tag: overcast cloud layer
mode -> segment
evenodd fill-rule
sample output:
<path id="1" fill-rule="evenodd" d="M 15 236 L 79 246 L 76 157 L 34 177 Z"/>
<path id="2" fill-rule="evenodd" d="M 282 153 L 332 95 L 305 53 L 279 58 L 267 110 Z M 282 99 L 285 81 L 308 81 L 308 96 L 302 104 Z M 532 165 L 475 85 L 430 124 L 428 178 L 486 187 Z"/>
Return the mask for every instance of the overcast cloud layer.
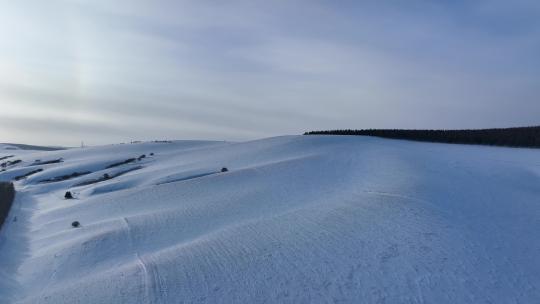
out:
<path id="1" fill-rule="evenodd" d="M 141 139 L 209 139 L 242 140 L 284 134 L 297 134 L 307 130 L 337 128 L 468 128 L 501 127 L 540 124 L 540 0 L 501 1 L 373 1 L 261 0 L 229 1 L 47 0 L 0 0 L 0 142 L 19 142 L 39 144 L 75 145 L 82 140 L 92 145 Z"/>

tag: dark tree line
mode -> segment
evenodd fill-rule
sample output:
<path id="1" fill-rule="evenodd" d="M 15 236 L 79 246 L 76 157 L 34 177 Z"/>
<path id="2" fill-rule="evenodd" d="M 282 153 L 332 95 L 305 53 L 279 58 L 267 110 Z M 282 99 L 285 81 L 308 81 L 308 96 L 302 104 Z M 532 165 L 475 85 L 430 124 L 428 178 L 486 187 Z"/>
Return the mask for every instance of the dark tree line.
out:
<path id="1" fill-rule="evenodd" d="M 305 132 L 304 135 L 355 135 L 374 136 L 388 138 L 412 140 L 420 141 L 450 143 L 469 144 L 491 145 L 515 147 L 540 147 L 540 126 L 534 127 L 524 127 L 512 128 L 465 130 L 413 130 L 391 129 L 338 130 L 318 131 Z"/>

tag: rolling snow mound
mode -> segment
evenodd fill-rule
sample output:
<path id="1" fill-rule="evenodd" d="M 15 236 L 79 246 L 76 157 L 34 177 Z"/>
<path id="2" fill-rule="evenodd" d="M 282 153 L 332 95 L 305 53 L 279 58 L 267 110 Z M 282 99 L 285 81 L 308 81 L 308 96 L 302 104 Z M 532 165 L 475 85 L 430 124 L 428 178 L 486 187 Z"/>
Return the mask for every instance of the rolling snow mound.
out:
<path id="1" fill-rule="evenodd" d="M 4 166 L 0 181 L 14 180 L 18 193 L 0 236 L 0 303 L 540 303 L 540 154 L 538 150 L 422 143 L 354 136 L 287 136 L 240 143 L 197 141 L 152 142 L 50 151 L 0 150 L 0 157 L 14 155 L 4 161 L 21 160 Z M 70 191 L 75 199 L 64 199 L 65 191 Z M 71 225 L 74 221 L 81 223 L 77 229 Z"/>

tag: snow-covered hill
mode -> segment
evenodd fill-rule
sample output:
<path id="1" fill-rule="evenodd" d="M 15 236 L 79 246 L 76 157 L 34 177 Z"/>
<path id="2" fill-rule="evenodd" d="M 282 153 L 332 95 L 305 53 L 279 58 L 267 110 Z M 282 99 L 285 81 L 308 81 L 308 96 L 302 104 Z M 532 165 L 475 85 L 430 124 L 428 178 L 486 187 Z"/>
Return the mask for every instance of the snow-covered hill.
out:
<path id="1" fill-rule="evenodd" d="M 0 162 L 21 161 L 5 165 L 0 180 L 18 179 L 16 200 L 0 236 L 0 303 L 433 303 L 540 303 L 540 150 L 421 143 L 360 137 L 308 136 L 288 136 L 241 143 L 192 141 L 154 142 L 43 152 L 0 151 L 0 157 L 15 155 Z M 68 189 L 76 198 L 71 200 L 63 199 Z M 72 228 L 73 221 L 80 221 L 80 228 Z"/>

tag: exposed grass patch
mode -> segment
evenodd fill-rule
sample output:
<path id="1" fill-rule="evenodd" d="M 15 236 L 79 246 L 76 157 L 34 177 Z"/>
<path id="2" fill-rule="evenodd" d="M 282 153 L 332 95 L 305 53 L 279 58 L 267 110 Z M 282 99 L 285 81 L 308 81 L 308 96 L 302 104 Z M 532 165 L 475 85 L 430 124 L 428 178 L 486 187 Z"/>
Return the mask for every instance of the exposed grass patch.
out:
<path id="1" fill-rule="evenodd" d="M 0 157 L 0 161 L 10 158 L 14 157 L 14 155 L 10 155 L 6 156 Z"/>
<path id="2" fill-rule="evenodd" d="M 15 191 L 14 187 L 12 183 L 0 182 L 0 229 L 8 215 L 14 199 L 15 197 Z"/>
<path id="3" fill-rule="evenodd" d="M 48 179 L 42 180 L 38 182 L 40 183 L 50 183 L 63 181 L 75 178 L 81 176 L 87 175 L 91 173 L 93 173 L 89 171 L 85 171 L 87 172 L 73 172 L 72 174 L 59 176 Z"/>
<path id="4" fill-rule="evenodd" d="M 23 175 L 18 176 L 14 178 L 17 181 L 24 179 L 32 175 L 43 171 L 43 169 L 39 168 L 41 169 L 37 169 L 29 172 Z"/>
<path id="5" fill-rule="evenodd" d="M 134 162 L 138 159 L 135 158 L 130 158 L 120 162 L 111 164 L 105 168 L 108 169 L 116 167 L 127 164 Z"/>
<path id="6" fill-rule="evenodd" d="M 190 180 L 200 178 L 207 176 L 212 175 L 219 173 L 220 172 L 210 172 L 206 173 L 203 173 L 187 176 L 173 179 L 165 181 L 160 182 L 155 185 L 160 185 L 178 182 Z"/>
<path id="7" fill-rule="evenodd" d="M 19 160 L 8 161 L 0 164 L 0 167 L 5 168 L 9 167 L 22 162 L 22 160 L 18 159 Z"/>
<path id="8" fill-rule="evenodd" d="M 36 160 L 35 159 L 34 163 L 33 163 L 28 166 L 34 166 L 43 165 L 59 163 L 63 162 L 63 159 L 61 158 L 57 159 L 44 161 Z"/>
<path id="9" fill-rule="evenodd" d="M 138 166 L 136 167 L 130 168 L 126 170 L 119 172 L 115 174 L 110 174 L 106 173 L 102 175 L 102 176 L 98 178 L 85 181 L 73 185 L 73 187 L 84 186 L 101 182 L 115 178 L 133 171 L 138 170 L 143 168 L 142 166 Z"/>
<path id="10" fill-rule="evenodd" d="M 64 196 L 65 199 L 74 199 L 73 195 L 71 191 L 67 191 Z"/>

